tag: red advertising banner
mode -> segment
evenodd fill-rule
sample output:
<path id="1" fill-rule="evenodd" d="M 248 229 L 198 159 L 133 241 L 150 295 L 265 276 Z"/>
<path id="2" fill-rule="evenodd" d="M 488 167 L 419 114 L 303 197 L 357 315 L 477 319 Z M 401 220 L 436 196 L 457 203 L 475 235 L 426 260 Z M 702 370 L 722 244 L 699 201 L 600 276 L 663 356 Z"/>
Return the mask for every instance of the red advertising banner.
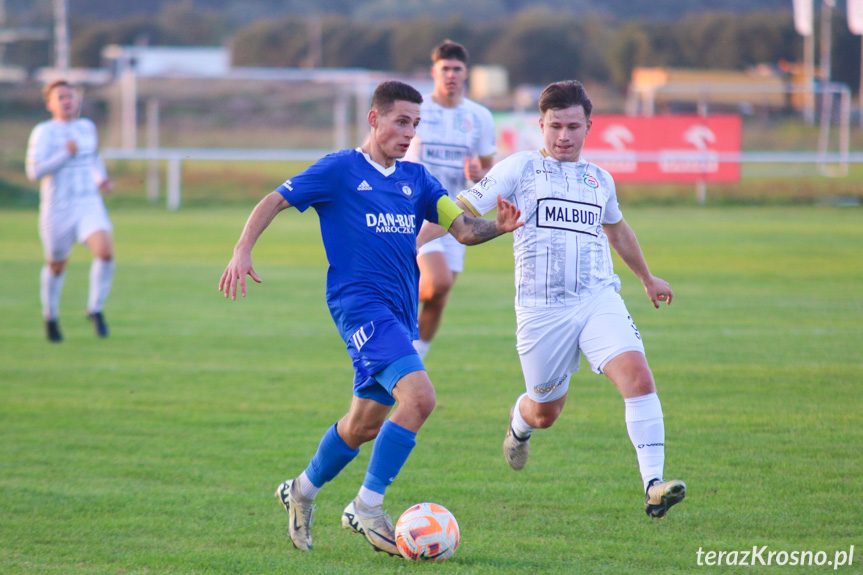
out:
<path id="1" fill-rule="evenodd" d="M 740 180 L 740 163 L 735 161 L 741 151 L 742 125 L 740 117 L 735 115 L 634 117 L 622 115 L 604 115 L 594 114 L 592 130 L 586 139 L 583 152 L 585 158 L 608 170 L 617 182 L 646 183 L 734 183 Z M 533 113 L 495 117 L 499 158 L 520 150 L 539 149 L 544 146 L 538 122 L 540 115 Z"/>
<path id="2" fill-rule="evenodd" d="M 741 152 L 742 125 L 740 117 L 735 115 L 634 117 L 619 115 L 594 115 L 591 132 L 584 143 L 583 156 L 609 171 L 617 182 L 660 183 L 682 183 L 703 181 L 709 183 L 734 183 L 740 180 L 740 163 L 719 160 Z"/>

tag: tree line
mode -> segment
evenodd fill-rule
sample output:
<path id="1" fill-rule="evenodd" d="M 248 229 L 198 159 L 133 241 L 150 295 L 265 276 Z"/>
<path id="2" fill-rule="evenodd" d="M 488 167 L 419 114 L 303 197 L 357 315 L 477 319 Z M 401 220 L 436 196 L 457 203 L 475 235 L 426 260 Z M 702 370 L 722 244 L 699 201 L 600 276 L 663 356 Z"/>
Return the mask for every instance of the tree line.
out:
<path id="1" fill-rule="evenodd" d="M 234 66 L 295 67 L 314 65 L 326 67 L 353 67 L 409 73 L 428 68 L 431 48 L 447 37 L 465 45 L 471 55 L 471 64 L 502 65 L 508 70 L 511 84 L 542 84 L 562 78 L 576 78 L 626 87 L 633 67 L 656 66 L 741 70 L 752 65 L 802 61 L 803 42 L 794 29 L 791 10 L 740 13 L 728 12 L 693 12 L 676 20 L 620 19 L 595 14 L 584 17 L 540 7 L 493 21 L 468 21 L 458 16 L 444 19 L 425 16 L 409 20 L 373 22 L 359 21 L 342 16 L 282 17 L 258 20 L 232 30 L 229 19 L 221 12 L 202 10 L 187 2 L 168 5 L 155 15 L 140 15 L 112 21 L 72 20 L 72 65 L 97 68 L 101 63 L 101 49 L 105 44 L 198 45 L 230 45 Z M 833 19 L 832 79 L 857 88 L 860 76 L 860 38 L 849 33 L 844 12 L 836 10 Z M 50 50 L 37 40 L 7 47 L 4 62 L 34 67 L 48 65 Z"/>

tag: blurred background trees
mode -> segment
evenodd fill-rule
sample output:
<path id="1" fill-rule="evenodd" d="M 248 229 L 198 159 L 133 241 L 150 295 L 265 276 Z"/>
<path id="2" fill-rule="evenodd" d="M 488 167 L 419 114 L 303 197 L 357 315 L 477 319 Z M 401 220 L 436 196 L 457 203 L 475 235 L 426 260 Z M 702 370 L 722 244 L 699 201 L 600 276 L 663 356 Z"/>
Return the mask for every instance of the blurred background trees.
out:
<path id="1" fill-rule="evenodd" d="M 314 3 L 296 0 L 197 0 L 138 2 L 118 0 L 107 5 L 99 0 L 70 0 L 73 66 L 99 67 L 102 47 L 106 44 L 197 45 L 230 45 L 235 66 L 298 66 L 349 67 L 414 72 L 428 69 L 430 49 L 446 37 L 465 44 L 471 54 L 472 64 L 498 64 L 508 69 L 511 84 L 542 83 L 561 78 L 578 78 L 624 89 L 635 66 L 660 66 L 735 69 L 802 59 L 802 40 L 794 31 L 790 0 L 658 0 L 648 4 L 621 0 L 590 3 L 585 0 L 485 0 L 467 3 L 462 0 L 375 0 L 359 3 L 342 0 L 319 0 Z M 844 10 L 833 10 L 833 41 L 832 78 L 857 90 L 860 72 L 860 39 L 848 32 Z M 51 25 L 49 0 L 5 0 L 7 25 Z M 4 63 L 32 68 L 50 65 L 50 40 L 23 42 L 6 47 Z"/>

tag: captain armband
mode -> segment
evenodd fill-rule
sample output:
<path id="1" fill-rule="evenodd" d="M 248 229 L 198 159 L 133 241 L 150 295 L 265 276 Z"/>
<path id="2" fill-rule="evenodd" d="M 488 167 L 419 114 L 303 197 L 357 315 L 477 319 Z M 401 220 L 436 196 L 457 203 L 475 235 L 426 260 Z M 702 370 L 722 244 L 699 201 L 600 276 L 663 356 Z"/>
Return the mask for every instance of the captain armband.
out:
<path id="1" fill-rule="evenodd" d="M 440 197 L 437 203 L 438 221 L 439 225 L 448 230 L 458 216 L 464 213 L 462 209 L 457 206 L 448 196 L 445 195 Z"/>

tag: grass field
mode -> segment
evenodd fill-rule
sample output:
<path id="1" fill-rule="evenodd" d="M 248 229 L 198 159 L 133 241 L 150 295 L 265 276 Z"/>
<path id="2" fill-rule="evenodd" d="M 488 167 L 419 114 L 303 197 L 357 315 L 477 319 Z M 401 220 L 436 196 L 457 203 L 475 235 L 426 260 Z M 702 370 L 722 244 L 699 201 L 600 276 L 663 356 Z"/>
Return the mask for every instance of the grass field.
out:
<path id="1" fill-rule="evenodd" d="M 284 212 L 266 233 L 253 254 L 263 285 L 253 285 L 246 301 L 225 302 L 215 287 L 250 207 L 166 210 L 109 203 L 116 229 L 117 275 L 106 313 L 113 331 L 109 340 L 97 340 L 84 319 L 89 255 L 76 247 L 67 276 L 61 316 L 66 342 L 50 346 L 44 339 L 37 295 L 41 254 L 34 209 L 0 210 L 0 574 L 315 574 L 372 573 L 545 574 L 744 573 L 749 567 L 698 566 L 697 551 L 824 551 L 828 560 L 855 545 L 854 563 L 837 571 L 860 574 L 863 563 L 863 351 L 863 212 L 857 207 L 637 207 L 625 211 L 656 274 L 670 281 L 676 292 L 673 306 L 654 311 L 633 276 L 618 262 L 628 306 L 640 327 L 662 398 L 667 428 L 666 476 L 686 479 L 690 495 L 661 522 L 646 518 L 634 451 L 625 432 L 622 401 L 609 382 L 585 368 L 574 379 L 567 409 L 553 429 L 534 435 L 529 466 L 519 474 L 508 469 L 500 451 L 509 408 L 523 386 L 515 350 L 511 248 L 507 238 L 468 250 L 468 271 L 458 280 L 443 328 L 426 362 L 439 402 L 402 474 L 388 492 L 385 506 L 395 517 L 412 503 L 431 499 L 449 507 L 461 523 L 461 547 L 445 564 L 414 564 L 375 554 L 363 540 L 340 530 L 340 513 L 361 484 L 370 447 L 318 496 L 314 551 L 306 555 L 293 550 L 285 534 L 286 516 L 271 494 L 277 484 L 303 470 L 325 428 L 341 416 L 349 404 L 351 367 L 324 303 L 325 262 L 314 215 Z M 769 568 L 765 572 L 821 573 L 834 569 L 828 566 Z"/>

